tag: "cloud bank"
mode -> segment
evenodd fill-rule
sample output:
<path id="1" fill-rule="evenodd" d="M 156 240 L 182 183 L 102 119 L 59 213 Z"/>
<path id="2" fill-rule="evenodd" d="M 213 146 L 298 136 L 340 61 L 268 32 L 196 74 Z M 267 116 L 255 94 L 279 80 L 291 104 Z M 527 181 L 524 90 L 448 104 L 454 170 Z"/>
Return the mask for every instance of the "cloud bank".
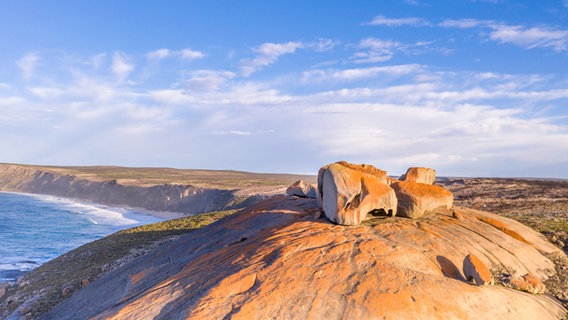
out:
<path id="1" fill-rule="evenodd" d="M 73 59 L 60 59 L 60 53 L 34 51 L 24 54 L 13 63 L 23 81 L 19 83 L 0 83 L 0 149 L 12 151 L 2 159 L 8 162 L 73 165 L 79 164 L 166 165 L 179 167 L 315 173 L 322 164 L 339 160 L 371 163 L 398 175 L 411 165 L 433 166 L 443 175 L 568 177 L 568 118 L 564 109 L 568 101 L 568 79 L 558 74 L 508 73 L 445 68 L 424 62 L 401 63 L 399 57 L 424 57 L 449 55 L 453 52 L 437 39 L 395 40 L 373 35 L 348 42 L 326 38 L 261 43 L 226 59 L 230 62 L 206 67 L 197 63 L 214 56 L 208 52 L 191 49 L 160 48 L 142 53 L 118 51 L 98 53 L 83 57 L 73 54 Z M 474 32 L 480 41 L 490 41 L 496 45 L 512 45 L 526 50 L 539 48 L 555 54 L 565 54 L 568 31 L 550 26 L 521 26 L 492 21 L 467 19 L 433 22 L 418 18 L 392 18 L 378 16 L 364 24 L 364 28 L 448 28 Z M 311 61 L 295 69 L 266 72 L 279 65 L 284 57 L 294 60 L 309 54 Z"/>

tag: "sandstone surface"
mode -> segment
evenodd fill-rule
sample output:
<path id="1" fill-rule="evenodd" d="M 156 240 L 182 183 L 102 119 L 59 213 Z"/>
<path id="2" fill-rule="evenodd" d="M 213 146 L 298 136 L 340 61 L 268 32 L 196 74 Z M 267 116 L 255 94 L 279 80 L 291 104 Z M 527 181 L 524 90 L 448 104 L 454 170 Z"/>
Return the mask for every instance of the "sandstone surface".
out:
<path id="1" fill-rule="evenodd" d="M 42 319 L 234 319 L 554 319 L 564 319 L 567 311 L 553 299 L 545 295 L 533 295 L 501 286 L 475 286 L 468 282 L 460 270 L 464 257 L 472 252 L 491 269 L 507 268 L 523 274 L 530 273 L 542 281 L 553 273 L 553 262 L 546 256 L 565 255 L 541 235 L 520 223 L 485 212 L 454 207 L 462 219 L 453 218 L 451 210 L 434 209 L 432 214 L 419 221 L 396 217 L 384 217 L 371 219 L 358 226 L 342 226 L 331 223 L 326 219 L 313 219 L 318 207 L 316 200 L 277 197 L 257 204 L 204 228 L 181 237 L 129 263 L 81 289 L 43 316 Z"/>
<path id="2" fill-rule="evenodd" d="M 400 177 L 399 180 L 404 181 L 411 182 L 415 182 L 427 184 L 434 184 L 436 177 L 436 170 L 430 168 L 420 167 L 411 167 L 407 169 L 407 172 Z"/>
<path id="3" fill-rule="evenodd" d="M 369 165 L 355 165 L 344 162 L 339 162 L 327 166 L 321 169 L 318 178 L 318 183 L 319 197 L 323 211 L 330 220 L 342 225 L 358 225 L 364 220 L 368 213 L 375 211 L 382 210 L 387 214 L 396 215 L 397 205 L 396 196 L 393 189 L 386 183 L 386 172 Z"/>
<path id="4" fill-rule="evenodd" d="M 440 207 L 451 208 L 453 204 L 453 196 L 451 192 L 441 187 L 422 183 L 402 181 L 391 183 L 391 188 L 394 189 L 398 202 L 398 209 L 397 211 L 400 216 L 416 219 L 422 217 L 426 212 Z"/>

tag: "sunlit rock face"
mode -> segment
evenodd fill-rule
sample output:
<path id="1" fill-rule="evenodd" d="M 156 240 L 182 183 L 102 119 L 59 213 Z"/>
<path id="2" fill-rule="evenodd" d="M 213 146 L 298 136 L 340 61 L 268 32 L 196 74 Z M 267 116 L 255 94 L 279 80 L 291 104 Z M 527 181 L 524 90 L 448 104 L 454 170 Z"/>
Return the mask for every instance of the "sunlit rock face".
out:
<path id="1" fill-rule="evenodd" d="M 410 182 L 415 182 L 427 184 L 432 184 L 435 182 L 436 174 L 436 170 L 430 168 L 420 167 L 411 167 L 407 169 L 406 173 L 401 176 L 398 180 Z"/>
<path id="2" fill-rule="evenodd" d="M 356 165 L 343 162 L 339 162 L 323 167 L 318 176 L 318 186 L 322 187 L 319 192 L 321 201 L 321 206 L 326 216 L 332 221 L 342 225 L 359 225 L 370 212 L 377 210 L 381 210 L 391 215 L 396 215 L 397 203 L 395 192 L 387 183 L 386 177 L 387 177 L 386 171 L 381 170 L 369 165 Z"/>
<path id="3" fill-rule="evenodd" d="M 441 187 L 428 184 L 413 182 L 400 181 L 391 184 L 391 186 L 394 190 L 397 197 L 398 202 L 397 206 L 399 215 L 405 217 L 416 219 L 420 218 L 428 211 L 430 211 L 436 208 L 443 207 L 448 209 L 452 207 L 453 203 L 453 196 L 451 192 Z"/>
<path id="4" fill-rule="evenodd" d="M 439 207 L 451 208 L 453 203 L 453 196 L 451 192 L 439 186 L 434 185 L 436 170 L 422 167 L 410 167 L 402 177 L 404 181 L 397 180 L 387 176 L 387 172 L 366 164 L 353 164 L 345 162 L 338 162 L 321 167 L 318 176 L 318 198 L 320 206 L 327 217 L 332 221 L 342 225 L 359 225 L 369 213 L 376 211 L 382 211 L 388 215 L 396 215 L 416 219 L 420 218 L 427 212 Z"/>

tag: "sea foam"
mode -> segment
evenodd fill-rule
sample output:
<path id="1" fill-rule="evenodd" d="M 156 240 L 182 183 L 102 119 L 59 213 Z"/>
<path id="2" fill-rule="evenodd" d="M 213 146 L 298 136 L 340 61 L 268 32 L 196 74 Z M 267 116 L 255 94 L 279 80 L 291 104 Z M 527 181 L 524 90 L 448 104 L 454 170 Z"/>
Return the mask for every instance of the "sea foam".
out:
<path id="1" fill-rule="evenodd" d="M 12 193 L 0 193 L 0 250 L 0 282 L 13 281 L 22 273 L 30 270 L 64 253 L 88 242 L 96 240 L 119 230 L 144 224 L 158 222 L 164 220 L 135 210 L 83 202 L 71 199 L 53 196 Z"/>

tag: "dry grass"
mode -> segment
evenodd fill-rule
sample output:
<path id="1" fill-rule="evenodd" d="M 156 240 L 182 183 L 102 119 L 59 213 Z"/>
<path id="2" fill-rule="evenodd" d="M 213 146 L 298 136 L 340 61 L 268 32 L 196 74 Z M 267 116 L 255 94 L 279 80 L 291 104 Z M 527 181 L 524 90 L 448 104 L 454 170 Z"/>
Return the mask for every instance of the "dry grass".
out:
<path id="1" fill-rule="evenodd" d="M 310 175 L 280 174 L 264 173 L 256 173 L 227 170 L 205 170 L 162 168 L 137 168 L 110 166 L 83 166 L 69 167 L 47 166 L 18 165 L 21 166 L 66 175 L 72 175 L 82 179 L 94 181 L 104 181 L 115 180 L 119 183 L 124 185 L 147 186 L 166 184 L 176 184 L 193 185 L 197 187 L 224 189 L 241 189 L 251 187 L 274 186 L 289 185 L 298 180 L 303 179 L 314 184 L 317 177 Z"/>

